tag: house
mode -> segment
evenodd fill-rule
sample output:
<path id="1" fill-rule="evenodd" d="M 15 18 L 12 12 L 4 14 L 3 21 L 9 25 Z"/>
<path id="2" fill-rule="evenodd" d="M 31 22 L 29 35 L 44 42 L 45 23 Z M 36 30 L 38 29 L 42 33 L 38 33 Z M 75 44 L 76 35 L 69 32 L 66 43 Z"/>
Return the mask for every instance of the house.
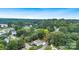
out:
<path id="1" fill-rule="evenodd" d="M 11 33 L 14 37 L 16 34 L 17 34 L 15 30 L 12 30 Z"/>
<path id="2" fill-rule="evenodd" d="M 12 35 L 16 35 L 16 32 L 14 28 L 6 28 L 8 29 L 4 29 L 0 30 L 0 35 L 7 34 L 7 33 L 11 32 Z"/>
<path id="3" fill-rule="evenodd" d="M 6 29 L 0 31 L 0 35 L 2 35 L 8 33 L 4 30 Z"/>
<path id="4" fill-rule="evenodd" d="M 32 45 L 41 46 L 39 45 L 44 45 L 48 44 L 44 41 L 38 39 L 38 40 L 33 41 L 31 44 Z"/>
<path id="5" fill-rule="evenodd" d="M 3 35 L 5 33 L 1 32 L 0 31 L 0 35 Z"/>
<path id="6" fill-rule="evenodd" d="M 9 28 L 9 33 L 10 31 L 11 35 L 15 36 L 17 33 L 15 29 L 13 28 Z"/>
<path id="7" fill-rule="evenodd" d="M 25 24 L 25 26 L 30 27 L 32 27 L 32 24 Z"/>
<path id="8" fill-rule="evenodd" d="M 8 24 L 0 24 L 0 27 L 8 27 Z"/>

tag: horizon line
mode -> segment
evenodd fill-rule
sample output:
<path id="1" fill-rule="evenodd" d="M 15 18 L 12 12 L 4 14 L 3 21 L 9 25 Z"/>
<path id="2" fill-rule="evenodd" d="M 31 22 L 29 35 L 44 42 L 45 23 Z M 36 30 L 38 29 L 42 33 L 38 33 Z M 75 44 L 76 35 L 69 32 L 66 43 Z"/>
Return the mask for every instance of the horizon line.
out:
<path id="1" fill-rule="evenodd" d="M 9 18 L 5 17 L 0 17 L 1 18 L 12 19 L 79 19 L 79 18 L 11 18 L 7 17 Z"/>

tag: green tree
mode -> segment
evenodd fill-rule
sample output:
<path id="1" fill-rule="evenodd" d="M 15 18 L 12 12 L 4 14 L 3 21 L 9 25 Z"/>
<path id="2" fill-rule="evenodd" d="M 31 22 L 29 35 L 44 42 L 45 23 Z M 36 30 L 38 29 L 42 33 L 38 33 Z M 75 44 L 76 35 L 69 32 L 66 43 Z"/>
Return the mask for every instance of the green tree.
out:
<path id="1" fill-rule="evenodd" d="M 18 48 L 18 41 L 16 40 L 10 40 L 10 41 L 7 46 L 7 49 L 10 50 L 17 50 Z"/>
<path id="2" fill-rule="evenodd" d="M 48 44 L 52 44 L 58 48 L 61 46 L 65 46 L 63 47 L 68 49 L 69 47 L 70 49 L 72 44 L 70 44 L 74 41 L 70 38 L 70 34 L 66 34 L 62 32 L 51 32 L 49 38 L 48 42 L 50 43 Z"/>
<path id="3" fill-rule="evenodd" d="M 76 49 L 79 50 L 79 39 L 76 43 Z"/>
<path id="4" fill-rule="evenodd" d="M 18 40 L 18 49 L 21 49 L 25 47 L 25 40 L 21 38 Z"/>
<path id="5" fill-rule="evenodd" d="M 65 34 L 62 32 L 53 32 L 49 35 L 51 35 L 50 40 L 50 41 L 53 45 L 57 47 L 57 46 L 66 45 L 65 38 Z"/>
<path id="6" fill-rule="evenodd" d="M 5 50 L 6 49 L 4 44 L 0 44 L 0 50 Z"/>
<path id="7" fill-rule="evenodd" d="M 70 34 L 70 37 L 71 39 L 76 41 L 79 40 L 79 34 L 74 32 Z"/>
<path id="8" fill-rule="evenodd" d="M 39 39 L 42 39 L 46 41 L 48 40 L 48 36 L 49 32 L 48 29 L 37 29 L 37 33 L 39 34 L 37 34 Z"/>

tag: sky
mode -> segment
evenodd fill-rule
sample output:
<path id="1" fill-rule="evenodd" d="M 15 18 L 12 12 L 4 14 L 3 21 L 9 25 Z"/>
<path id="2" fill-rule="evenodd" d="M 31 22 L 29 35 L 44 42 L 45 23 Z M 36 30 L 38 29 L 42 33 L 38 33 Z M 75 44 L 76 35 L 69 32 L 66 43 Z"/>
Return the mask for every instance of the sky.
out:
<path id="1" fill-rule="evenodd" d="M 29 19 L 27 18 L 32 19 L 47 19 L 56 18 L 61 19 L 59 18 L 72 19 L 79 19 L 79 8 L 0 8 L 0 18 L 24 18 Z"/>

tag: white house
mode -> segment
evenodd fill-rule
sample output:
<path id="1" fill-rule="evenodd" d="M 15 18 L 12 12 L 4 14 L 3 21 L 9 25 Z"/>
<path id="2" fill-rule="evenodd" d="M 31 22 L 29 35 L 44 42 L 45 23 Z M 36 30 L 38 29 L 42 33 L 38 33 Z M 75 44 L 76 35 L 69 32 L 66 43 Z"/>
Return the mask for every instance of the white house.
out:
<path id="1" fill-rule="evenodd" d="M 14 36 L 17 34 L 15 30 L 11 31 L 11 34 Z"/>
<path id="2" fill-rule="evenodd" d="M 31 45 L 35 45 L 38 46 L 42 45 L 46 45 L 47 43 L 41 40 L 36 40 L 32 42 Z"/>
<path id="3" fill-rule="evenodd" d="M 0 24 L 0 27 L 8 27 L 8 24 Z"/>
<path id="4" fill-rule="evenodd" d="M 32 27 L 32 24 L 25 24 L 26 27 Z"/>
<path id="5" fill-rule="evenodd" d="M 12 35 L 15 36 L 17 33 L 15 29 L 13 28 L 9 28 L 9 33 L 10 31 Z"/>
<path id="6" fill-rule="evenodd" d="M 0 36 L 1 35 L 8 33 L 4 30 L 1 30 L 0 32 Z"/>

